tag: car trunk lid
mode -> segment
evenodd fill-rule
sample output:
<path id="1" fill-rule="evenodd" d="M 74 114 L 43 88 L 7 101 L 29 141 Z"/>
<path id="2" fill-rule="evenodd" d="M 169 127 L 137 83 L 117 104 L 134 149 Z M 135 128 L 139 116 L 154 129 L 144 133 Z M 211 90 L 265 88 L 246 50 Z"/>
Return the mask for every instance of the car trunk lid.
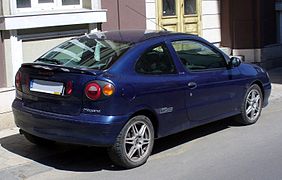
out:
<path id="1" fill-rule="evenodd" d="M 33 63 L 28 64 L 23 64 L 20 70 L 21 74 L 22 90 L 22 100 L 25 107 L 49 112 L 62 114 L 69 115 L 78 115 L 81 111 L 83 102 L 84 90 L 85 84 L 90 81 L 95 80 L 98 75 L 102 73 L 102 71 L 98 71 L 86 69 L 78 68 L 72 68 L 54 65 L 39 64 Z"/>

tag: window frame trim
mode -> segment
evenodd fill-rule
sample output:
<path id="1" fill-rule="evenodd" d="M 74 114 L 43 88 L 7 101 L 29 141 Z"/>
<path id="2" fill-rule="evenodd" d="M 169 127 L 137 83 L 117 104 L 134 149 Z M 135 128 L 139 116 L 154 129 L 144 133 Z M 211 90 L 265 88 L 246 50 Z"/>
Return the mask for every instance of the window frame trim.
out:
<path id="1" fill-rule="evenodd" d="M 31 7 L 22 8 L 18 8 L 17 5 L 17 0 L 13 0 L 12 2 L 12 6 L 14 10 L 13 12 L 16 13 L 25 13 L 37 11 L 38 12 L 62 10 L 78 9 L 82 9 L 83 5 L 83 4 L 82 0 L 79 0 L 79 5 L 64 5 L 62 4 L 62 0 L 54 0 L 54 2 L 52 3 L 39 3 L 38 0 L 30 0 L 31 4 Z"/>

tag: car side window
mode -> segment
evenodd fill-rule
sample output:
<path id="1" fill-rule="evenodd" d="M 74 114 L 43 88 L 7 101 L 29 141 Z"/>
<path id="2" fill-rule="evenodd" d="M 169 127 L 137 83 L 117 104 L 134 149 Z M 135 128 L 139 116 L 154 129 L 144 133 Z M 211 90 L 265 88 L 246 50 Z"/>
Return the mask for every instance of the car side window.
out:
<path id="1" fill-rule="evenodd" d="M 176 41 L 172 42 L 172 44 L 183 65 L 184 65 L 187 70 L 194 71 L 207 70 L 221 68 L 226 68 L 227 66 L 226 62 L 223 56 L 218 52 L 217 52 L 210 47 L 206 45 L 199 42 L 187 40 L 183 40 L 185 41 Z"/>
<path id="2" fill-rule="evenodd" d="M 175 66 L 166 46 L 162 45 L 161 45 L 151 48 L 144 53 L 137 62 L 135 68 L 136 72 L 144 74 L 150 74 L 154 75 L 163 74 L 172 74 L 176 73 L 176 69 Z"/>

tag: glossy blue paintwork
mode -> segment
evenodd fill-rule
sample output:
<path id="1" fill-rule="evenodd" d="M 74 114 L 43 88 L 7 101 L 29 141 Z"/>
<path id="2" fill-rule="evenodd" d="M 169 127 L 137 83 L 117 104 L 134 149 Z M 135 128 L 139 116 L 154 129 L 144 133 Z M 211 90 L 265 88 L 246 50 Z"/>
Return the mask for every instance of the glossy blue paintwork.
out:
<path id="1" fill-rule="evenodd" d="M 129 117 L 127 116 L 108 116 L 89 114 L 82 113 L 78 116 L 73 116 L 47 112 L 26 108 L 21 101 L 16 99 L 13 103 L 13 111 L 16 124 L 23 130 L 27 132 L 31 133 L 36 136 L 54 140 L 67 143 L 90 145 L 108 146 L 114 143 L 117 136 Z"/>
<path id="2" fill-rule="evenodd" d="M 123 127 L 134 114 L 141 112 L 153 118 L 156 132 L 156 137 L 162 137 L 203 124 L 241 113 L 240 108 L 247 90 L 254 83 L 260 84 L 264 95 L 264 105 L 267 105 L 271 90 L 271 85 L 268 77 L 264 70 L 256 65 L 242 64 L 238 67 L 218 69 L 210 71 L 192 72 L 186 71 L 175 52 L 170 42 L 183 39 L 199 41 L 211 47 L 223 55 L 228 63 L 229 57 L 214 46 L 201 38 L 196 36 L 177 33 L 154 34 L 149 38 L 140 36 L 141 31 L 130 31 L 130 40 L 136 44 L 124 54 L 110 69 L 103 71 L 95 71 L 87 70 L 91 73 L 63 72 L 57 72 L 52 76 L 37 75 L 40 70 L 31 67 L 31 65 L 21 67 L 20 71 L 27 73 L 31 76 L 42 79 L 57 81 L 57 80 L 64 81 L 71 79 L 74 83 L 74 88 L 73 93 L 69 98 L 49 96 L 45 94 L 31 94 L 23 84 L 23 92 L 17 91 L 17 97 L 13 103 L 13 110 L 15 117 L 15 122 L 22 130 L 40 137 L 57 141 L 71 143 L 101 146 L 108 146 L 113 144 L 120 131 Z M 163 42 L 167 47 L 169 51 L 177 69 L 177 73 L 169 75 L 146 75 L 135 72 L 135 64 L 139 57 L 150 47 Z M 88 82 L 97 80 L 110 82 L 114 85 L 116 90 L 113 96 L 109 98 L 96 101 L 92 101 L 86 98 L 84 91 L 85 86 Z M 187 86 L 189 82 L 194 82 L 198 85 L 195 89 L 191 89 Z M 166 112 L 168 108 L 173 108 L 171 112 Z M 139 40 L 133 33 L 140 35 Z"/>

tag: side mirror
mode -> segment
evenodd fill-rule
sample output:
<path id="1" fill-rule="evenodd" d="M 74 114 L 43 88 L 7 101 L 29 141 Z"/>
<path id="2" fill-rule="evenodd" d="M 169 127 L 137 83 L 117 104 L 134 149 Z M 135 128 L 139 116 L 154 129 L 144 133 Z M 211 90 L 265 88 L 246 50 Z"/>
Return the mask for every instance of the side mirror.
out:
<path id="1" fill-rule="evenodd" d="M 236 57 L 231 57 L 229 63 L 229 67 L 232 67 L 230 68 L 235 67 L 241 66 L 240 65 L 242 62 L 240 58 Z"/>

